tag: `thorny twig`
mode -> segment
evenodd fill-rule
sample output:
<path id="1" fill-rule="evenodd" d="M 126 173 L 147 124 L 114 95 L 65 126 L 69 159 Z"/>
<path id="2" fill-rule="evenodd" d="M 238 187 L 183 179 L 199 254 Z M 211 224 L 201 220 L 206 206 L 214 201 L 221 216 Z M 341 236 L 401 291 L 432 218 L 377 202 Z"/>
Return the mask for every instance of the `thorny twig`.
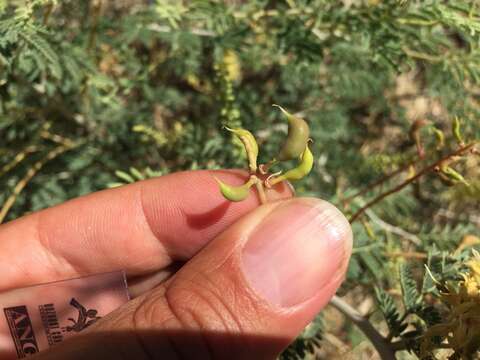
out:
<path id="1" fill-rule="evenodd" d="M 27 147 L 22 151 L 17 154 L 11 162 L 3 166 L 0 170 L 0 177 L 7 173 L 20 163 L 26 158 L 28 154 L 35 152 L 39 150 L 39 147 L 35 145 L 32 145 Z"/>
<path id="2" fill-rule="evenodd" d="M 349 222 L 352 223 L 360 217 L 367 209 L 376 204 L 388 196 L 399 191 L 408 185 L 412 183 L 424 175 L 433 171 L 441 164 L 445 161 L 462 154 L 472 149 L 478 142 L 473 142 L 463 146 L 451 153 L 445 156 L 431 164 L 425 167 L 421 170 L 414 176 L 406 180 L 400 184 L 389 190 L 379 195 L 358 210 L 350 217 Z"/>
<path id="3" fill-rule="evenodd" d="M 384 176 L 378 180 L 368 185 L 364 188 L 356 193 L 344 199 L 344 204 L 348 204 L 350 201 L 359 196 L 363 195 L 369 191 L 373 190 L 373 189 L 389 180 L 393 177 L 407 170 L 408 168 L 416 163 L 417 159 L 413 159 L 415 160 L 411 161 L 392 172 Z"/>
<path id="4" fill-rule="evenodd" d="M 377 351 L 382 360 L 388 360 L 395 359 L 395 350 L 391 347 L 389 342 L 376 330 L 370 322 L 355 309 L 338 296 L 334 296 L 330 301 L 330 304 L 342 313 L 358 327 L 370 341 Z"/>
<path id="5" fill-rule="evenodd" d="M 369 209 L 368 208 L 365 212 L 368 217 L 375 223 L 381 227 L 386 231 L 400 236 L 404 238 L 417 245 L 420 245 L 421 241 L 416 235 L 412 234 L 401 228 L 388 223 L 383 220 L 377 216 L 374 212 Z"/>

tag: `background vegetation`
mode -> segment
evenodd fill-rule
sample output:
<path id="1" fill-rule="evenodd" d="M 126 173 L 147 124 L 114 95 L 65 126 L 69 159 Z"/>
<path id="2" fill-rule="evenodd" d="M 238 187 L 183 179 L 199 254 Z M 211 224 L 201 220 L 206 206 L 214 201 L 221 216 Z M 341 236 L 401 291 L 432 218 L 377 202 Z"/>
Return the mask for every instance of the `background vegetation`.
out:
<path id="1" fill-rule="evenodd" d="M 282 117 L 271 105 L 277 103 L 309 120 L 312 131 L 312 150 L 317 160 L 312 174 L 296 186 L 299 193 L 331 200 L 353 219 L 355 242 L 347 280 L 333 303 L 344 315 L 329 307 L 282 356 L 289 358 L 378 356 L 374 349 L 397 352 L 399 358 L 470 358 L 477 348 L 469 348 L 478 338 L 478 316 L 458 330 L 451 320 L 456 306 L 468 301 L 479 311 L 478 288 L 456 304 L 447 302 L 467 284 L 461 274 L 475 277 L 470 248 L 478 245 L 480 185 L 477 154 L 463 149 L 480 136 L 479 108 L 480 86 L 480 3 L 464 0 L 440 1 L 358 0 L 208 1 L 0 0 L 0 222 L 110 186 L 185 169 L 243 167 L 245 158 L 241 147 L 221 126 L 241 126 L 255 133 L 266 160 L 278 149 L 287 127 Z M 356 211 L 380 194 L 402 184 L 406 184 L 360 214 Z M 427 330 L 436 323 L 451 324 L 451 330 L 441 333 Z M 449 130 L 456 116 L 461 126 L 461 139 Z M 445 144 L 439 143 L 438 130 L 444 132 Z M 383 335 L 371 332 L 370 323 Z M 450 156 L 460 149 L 461 158 Z M 345 307 L 350 303 L 360 314 Z M 430 348 L 446 348 L 432 353 Z"/>

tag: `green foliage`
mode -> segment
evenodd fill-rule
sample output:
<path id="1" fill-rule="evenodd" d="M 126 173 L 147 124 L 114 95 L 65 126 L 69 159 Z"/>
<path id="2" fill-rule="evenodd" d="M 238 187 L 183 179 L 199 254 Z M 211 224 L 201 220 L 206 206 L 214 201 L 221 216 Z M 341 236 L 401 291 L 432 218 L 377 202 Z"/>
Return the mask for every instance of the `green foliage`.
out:
<path id="1" fill-rule="evenodd" d="M 404 321 L 397 309 L 395 302 L 392 296 L 380 288 L 375 288 L 375 294 L 378 305 L 387 323 L 390 330 L 394 336 L 399 336 L 406 329 L 407 325 Z"/>
<path id="2" fill-rule="evenodd" d="M 148 167 L 141 171 L 134 167 L 130 167 L 128 172 L 119 170 L 115 171 L 115 175 L 117 178 L 117 182 L 113 182 L 106 185 L 110 188 L 113 188 L 127 184 L 134 183 L 134 182 L 148 179 L 164 175 L 164 173 L 160 171 L 154 171 Z"/>
<path id="3" fill-rule="evenodd" d="M 411 270 L 409 266 L 405 264 L 401 264 L 399 268 L 399 279 L 401 287 L 403 298 L 403 302 L 406 312 L 410 313 L 414 313 L 419 310 L 421 298 L 417 288 L 417 283 L 414 279 Z"/>
<path id="4" fill-rule="evenodd" d="M 287 128 L 271 105 L 276 102 L 309 121 L 315 165 L 309 177 L 298 181 L 297 194 L 326 198 L 349 216 L 380 194 L 410 177 L 408 169 L 346 202 L 346 198 L 413 161 L 417 172 L 459 146 L 451 131 L 453 118 L 460 118 L 461 141 L 471 141 L 480 137 L 478 94 L 480 79 L 480 6 L 470 0 L 430 1 L 332 1 L 326 0 L 221 2 L 200 0 L 186 2 L 127 0 L 123 2 L 19 0 L 0 3 L 0 205 L 13 198 L 13 206 L 6 211 L 6 221 L 93 191 L 182 170 L 243 167 L 245 160 L 242 147 L 221 126 L 249 128 L 260 143 L 259 163 L 265 163 L 281 147 Z M 439 290 L 434 280 L 423 270 L 426 265 L 436 280 L 456 280 L 466 256 L 458 247 L 465 235 L 478 235 L 479 157 L 473 154 L 449 165 L 471 185 L 450 183 L 433 171 L 374 205 L 354 224 L 354 250 L 343 292 L 361 291 L 368 297 L 376 296 L 391 333 L 411 343 L 428 324 L 437 323 L 444 311 L 435 307 Z M 14 190 L 36 163 L 58 148 L 72 141 L 77 145 L 46 162 L 18 194 Z M 420 161 L 409 133 L 414 122 L 422 118 L 432 122 L 419 132 L 427 156 Z M 318 346 L 319 342 L 301 338 L 285 354 L 301 357 Z M 431 125 L 445 133 L 445 146 L 440 149 Z M 405 265 L 404 257 L 420 254 Z"/>

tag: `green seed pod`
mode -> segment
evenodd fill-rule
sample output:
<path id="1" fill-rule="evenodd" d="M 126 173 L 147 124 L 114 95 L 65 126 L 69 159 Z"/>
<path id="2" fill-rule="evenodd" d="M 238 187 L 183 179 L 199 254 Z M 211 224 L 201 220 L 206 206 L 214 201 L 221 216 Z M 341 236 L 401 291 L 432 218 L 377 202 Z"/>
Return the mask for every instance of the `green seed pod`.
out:
<path id="1" fill-rule="evenodd" d="M 288 135 L 286 140 L 282 147 L 278 156 L 278 160 L 283 161 L 294 159 L 299 157 L 304 151 L 310 135 L 309 127 L 306 121 L 300 118 L 296 117 L 289 113 L 279 105 L 274 104 L 273 106 L 278 107 L 287 117 L 288 123 Z"/>
<path id="2" fill-rule="evenodd" d="M 439 176 L 444 177 L 454 183 L 460 182 L 466 185 L 467 186 L 469 186 L 469 184 L 463 176 L 451 167 L 449 165 L 449 161 L 443 161 L 440 165 L 436 170 L 439 171 Z"/>
<path id="3" fill-rule="evenodd" d="M 464 144 L 464 142 L 461 133 L 461 126 L 460 121 L 458 117 L 455 117 L 452 123 L 452 132 L 455 138 L 458 142 L 460 144 Z"/>
<path id="4" fill-rule="evenodd" d="M 302 155 L 300 164 L 295 168 L 290 170 L 283 174 L 277 177 L 271 179 L 267 179 L 266 184 L 268 188 L 284 180 L 293 181 L 299 180 L 309 174 L 313 166 L 313 155 L 310 150 L 307 143 Z"/>
<path id="5" fill-rule="evenodd" d="M 245 184 L 238 186 L 231 186 L 224 183 L 215 177 L 215 179 L 218 183 L 222 194 L 226 199 L 235 202 L 242 201 L 248 197 L 250 188 L 256 183 L 255 178 L 250 178 Z"/>
<path id="6" fill-rule="evenodd" d="M 435 149 L 440 150 L 444 147 L 445 143 L 445 137 L 443 131 L 440 130 L 433 126 L 432 128 L 431 128 L 436 137 L 437 141 L 437 145 Z"/>
<path id="7" fill-rule="evenodd" d="M 233 129 L 229 128 L 225 126 L 227 130 L 235 134 L 242 142 L 244 146 L 246 151 L 249 164 L 249 168 L 251 173 L 255 173 L 257 169 L 258 145 L 255 138 L 252 133 L 247 130 L 239 128 Z"/>
<path id="8" fill-rule="evenodd" d="M 423 119 L 419 119 L 414 122 L 410 128 L 410 137 L 411 139 L 415 144 L 417 151 L 419 157 L 422 158 L 425 156 L 425 150 L 421 140 L 420 133 L 421 129 L 426 125 L 427 125 L 428 121 Z"/>
<path id="9" fill-rule="evenodd" d="M 442 173 L 455 182 L 460 182 L 468 186 L 469 186 L 469 184 L 462 175 L 452 168 L 448 166 L 442 169 Z"/>

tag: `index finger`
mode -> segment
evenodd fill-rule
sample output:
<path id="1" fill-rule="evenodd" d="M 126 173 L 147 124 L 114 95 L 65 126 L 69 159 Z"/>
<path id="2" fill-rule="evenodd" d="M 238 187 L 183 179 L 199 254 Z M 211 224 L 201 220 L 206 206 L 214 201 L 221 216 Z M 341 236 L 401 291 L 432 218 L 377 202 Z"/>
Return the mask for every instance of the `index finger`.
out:
<path id="1" fill-rule="evenodd" d="M 190 171 L 177 173 L 87 195 L 48 209 L 40 211 L 0 226 L 0 291 L 16 287 L 104 272 L 125 269 L 130 277 L 145 274 L 164 268 L 175 261 L 184 261 L 190 258 L 212 239 L 240 217 L 260 204 L 256 195 L 234 204 L 225 200 L 220 193 L 213 175 L 230 184 L 237 185 L 245 182 L 246 174 L 240 171 Z M 281 184 L 268 192 L 268 197 L 273 200 L 289 197 L 293 194 L 287 185 Z"/>

